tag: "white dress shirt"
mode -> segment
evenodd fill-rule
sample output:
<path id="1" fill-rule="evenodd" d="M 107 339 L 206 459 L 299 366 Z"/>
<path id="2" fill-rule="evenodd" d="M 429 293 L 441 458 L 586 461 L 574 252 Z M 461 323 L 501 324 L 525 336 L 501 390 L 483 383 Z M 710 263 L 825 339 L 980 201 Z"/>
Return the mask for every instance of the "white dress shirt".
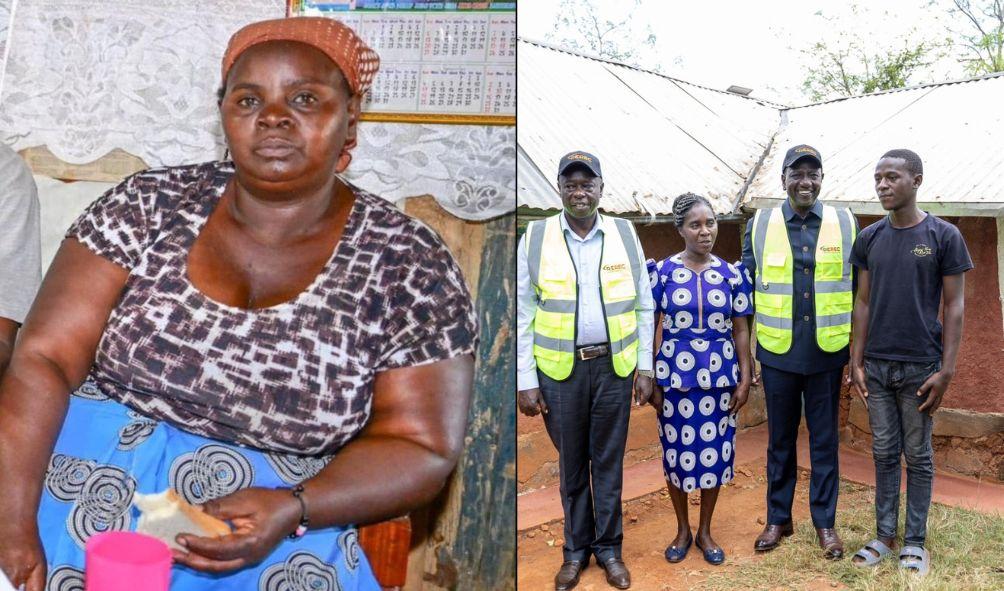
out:
<path id="1" fill-rule="evenodd" d="M 578 304 L 576 345 L 581 346 L 608 342 L 608 338 L 600 291 L 599 272 L 602 251 L 603 231 L 598 221 L 585 237 L 581 237 L 569 228 L 563 212 L 559 220 L 577 274 L 578 288 Z M 539 298 L 529 278 L 526 234 L 521 237 L 517 250 L 517 389 L 524 390 L 539 387 L 533 350 L 533 322 Z M 637 370 L 651 370 L 653 366 L 654 303 L 648 274 L 643 266 L 638 278 L 636 308 L 639 340 Z M 640 242 L 635 236 L 637 251 L 642 265 L 645 258 Z"/>

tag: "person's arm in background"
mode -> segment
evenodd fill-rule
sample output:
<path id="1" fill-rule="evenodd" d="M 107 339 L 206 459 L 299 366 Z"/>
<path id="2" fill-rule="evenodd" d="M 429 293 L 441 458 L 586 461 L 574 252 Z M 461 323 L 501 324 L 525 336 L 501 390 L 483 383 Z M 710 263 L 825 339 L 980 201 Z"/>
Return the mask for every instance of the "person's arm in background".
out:
<path id="1" fill-rule="evenodd" d="M 640 263 L 643 265 L 638 275 L 636 306 L 635 310 L 639 342 L 637 365 L 637 371 L 652 371 L 654 362 L 653 337 L 655 330 L 653 319 L 655 310 L 655 304 L 652 294 L 652 285 L 650 276 L 645 265 L 645 255 L 636 232 L 633 232 Z M 635 400 L 637 404 L 647 404 L 652 397 L 655 387 L 653 377 L 636 374 L 635 385 Z"/>
<path id="2" fill-rule="evenodd" d="M 746 228 L 742 248 L 742 263 L 750 275 L 750 280 L 754 285 L 750 300 L 755 312 L 755 295 L 756 263 L 752 243 L 752 233 L 754 218 L 750 217 L 746 222 Z M 747 355 L 751 372 L 751 386 L 759 385 L 760 375 L 756 370 L 755 351 L 753 346 L 756 322 L 755 313 L 748 318 L 747 335 L 747 345 L 746 350 L 740 349 L 737 341 L 737 355 L 741 353 Z"/>
<path id="3" fill-rule="evenodd" d="M 20 324 L 24 321 L 41 281 L 39 209 L 37 189 L 28 167 L 16 153 L 5 145 L 0 145 L 0 378 L 9 364 Z"/>
<path id="4" fill-rule="evenodd" d="M 540 392 L 535 361 L 533 353 L 533 323 L 537 307 L 538 297 L 531 283 L 528 264 L 527 239 L 528 227 L 518 244 L 516 252 L 517 273 L 516 290 L 516 310 L 517 388 L 518 392 L 517 401 L 520 411 L 528 417 L 547 412 L 547 407 Z"/>

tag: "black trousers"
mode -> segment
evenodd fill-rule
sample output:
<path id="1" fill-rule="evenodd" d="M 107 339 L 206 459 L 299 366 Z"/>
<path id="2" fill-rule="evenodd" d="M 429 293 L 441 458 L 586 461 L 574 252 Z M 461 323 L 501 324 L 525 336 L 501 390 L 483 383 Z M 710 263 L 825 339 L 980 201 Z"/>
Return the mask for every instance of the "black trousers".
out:
<path id="1" fill-rule="evenodd" d="M 839 397 L 843 368 L 812 374 L 793 373 L 762 365 L 762 373 L 768 419 L 769 439 L 767 454 L 767 520 L 768 524 L 783 524 L 791 520 L 791 512 L 797 476 L 796 442 L 804 398 L 805 414 L 809 437 L 811 472 L 809 496 L 810 511 L 814 527 L 831 529 L 834 525 L 839 483 L 838 444 Z"/>
<path id="2" fill-rule="evenodd" d="M 559 454 L 560 490 L 565 519 L 563 552 L 565 560 L 587 560 L 591 552 L 601 563 L 613 557 L 620 558 L 623 535 L 621 501 L 624 457 L 631 403 L 632 379 L 616 376 L 609 356 L 582 361 L 577 360 L 569 378 L 559 383 L 538 372 L 541 391 L 549 410 L 544 416 L 546 429 Z"/>

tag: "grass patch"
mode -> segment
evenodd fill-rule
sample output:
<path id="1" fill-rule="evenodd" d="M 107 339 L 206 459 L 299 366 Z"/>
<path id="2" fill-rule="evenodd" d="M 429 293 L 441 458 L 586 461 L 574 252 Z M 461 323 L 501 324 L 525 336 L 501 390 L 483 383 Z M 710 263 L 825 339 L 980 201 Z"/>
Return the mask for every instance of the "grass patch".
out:
<path id="1" fill-rule="evenodd" d="M 763 556 L 729 559 L 726 570 L 714 573 L 698 588 L 710 591 L 797 589 L 819 590 L 833 587 L 864 591 L 884 591 L 892 589 L 908 589 L 917 591 L 1004 590 L 1004 516 L 995 516 L 933 503 L 929 514 L 926 546 L 931 555 L 931 573 L 923 579 L 901 572 L 895 558 L 888 558 L 873 569 L 860 568 L 852 564 L 850 557 L 875 535 L 874 488 L 841 481 L 836 526 L 845 546 L 845 559 L 838 561 L 823 560 L 811 522 L 806 520 L 796 524 L 795 534 L 785 540 L 779 548 Z M 899 544 L 904 528 L 905 498 L 900 499 Z"/>

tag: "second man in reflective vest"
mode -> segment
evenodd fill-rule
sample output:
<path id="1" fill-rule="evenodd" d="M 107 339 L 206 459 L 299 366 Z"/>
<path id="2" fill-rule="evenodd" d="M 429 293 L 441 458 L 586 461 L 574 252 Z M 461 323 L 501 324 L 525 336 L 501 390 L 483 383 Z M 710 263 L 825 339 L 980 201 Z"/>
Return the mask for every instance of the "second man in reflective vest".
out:
<path id="1" fill-rule="evenodd" d="M 782 538 L 794 532 L 791 512 L 797 478 L 796 440 L 803 409 L 809 434 L 811 467 L 809 498 L 811 517 L 826 558 L 841 558 L 844 547 L 834 527 L 838 490 L 838 415 L 842 372 L 847 362 L 853 300 L 853 269 L 848 259 L 858 226 L 850 211 L 827 206 L 818 200 L 824 174 L 820 152 L 804 144 L 789 149 L 782 164 L 782 184 L 788 196 L 779 208 L 759 210 L 748 224 L 742 260 L 753 276 L 755 309 L 756 355 L 761 364 L 768 420 L 769 440 L 767 458 L 767 516 L 765 528 L 755 542 L 755 550 L 762 552 L 774 549 Z"/>

